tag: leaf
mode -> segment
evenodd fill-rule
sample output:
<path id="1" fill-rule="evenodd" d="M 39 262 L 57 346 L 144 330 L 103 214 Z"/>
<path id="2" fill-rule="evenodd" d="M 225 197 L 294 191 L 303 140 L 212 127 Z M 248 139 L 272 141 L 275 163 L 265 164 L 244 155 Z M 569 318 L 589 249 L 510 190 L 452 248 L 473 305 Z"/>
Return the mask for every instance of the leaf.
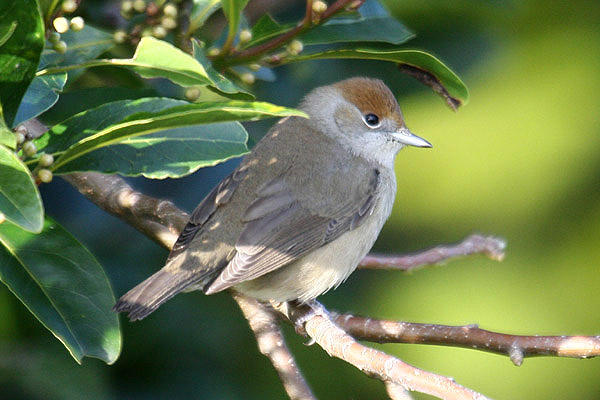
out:
<path id="1" fill-rule="evenodd" d="M 34 0 L 23 0 L 21 1 L 0 1 L 0 32 L 4 32 L 3 38 L 13 25 L 15 27 L 12 34 L 6 40 L 0 50 L 0 103 L 3 108 L 4 117 L 7 126 L 13 126 L 13 121 L 22 98 L 35 74 L 44 44 L 44 29 L 42 19 L 37 4 Z"/>
<path id="2" fill-rule="evenodd" d="M 415 35 L 403 25 L 394 18 L 387 16 L 375 16 L 377 17 L 349 18 L 338 18 L 332 19 L 323 24 L 316 27 L 299 36 L 299 38 L 305 45 L 324 44 L 339 42 L 383 42 L 393 44 L 401 44 L 415 37 Z"/>
<path id="3" fill-rule="evenodd" d="M 285 32 L 293 27 L 293 24 L 282 25 L 273 19 L 271 15 L 265 14 L 259 19 L 251 29 L 252 35 L 252 40 L 242 45 L 242 48 L 248 48 L 266 41 Z"/>
<path id="4" fill-rule="evenodd" d="M 132 59 L 130 60 L 111 60 L 116 65 L 130 66 L 144 78 L 155 78 L 159 77 L 166 78 L 181 86 L 208 85 L 212 83 L 208 77 L 206 70 L 196 59 L 167 42 L 156 39 L 152 37 L 143 37 L 140 42 Z"/>
<path id="5" fill-rule="evenodd" d="M 10 130 L 6 126 L 3 119 L 1 104 L 0 107 L 0 146 L 5 146 L 11 149 L 16 149 L 16 137 L 14 133 Z"/>
<path id="6" fill-rule="evenodd" d="M 206 72 L 212 83 L 208 88 L 214 88 L 214 91 L 224 96 L 241 100 L 250 100 L 254 99 L 254 96 L 241 88 L 215 70 L 206 56 L 203 48 L 198 41 L 194 39 L 193 41 L 193 57 L 205 68 Z"/>
<path id="7" fill-rule="evenodd" d="M 27 168 L 16 155 L 15 153 L 3 146 L 0 146 L 0 210 L 5 216 L 7 220 L 12 222 L 29 231 L 36 232 L 41 232 L 43 221 L 43 208 L 40 195 L 36 186 Z"/>
<path id="8" fill-rule="evenodd" d="M 117 123 L 101 128 L 98 121 L 102 121 L 103 112 L 100 119 L 96 121 L 94 115 L 90 113 L 78 120 L 68 120 L 52 128 L 50 136 L 59 135 L 65 139 L 57 139 L 52 143 L 47 144 L 46 152 L 62 150 L 70 145 L 56 160 L 53 166 L 55 172 L 60 173 L 62 167 L 72 161 L 86 154 L 104 147 L 116 144 L 124 140 L 164 130 L 199 124 L 233 121 L 250 120 L 255 120 L 268 117 L 293 115 L 298 116 L 307 116 L 303 112 L 262 102 L 242 102 L 238 101 L 220 102 L 207 102 L 181 105 L 162 110 L 163 104 L 154 99 L 142 99 L 132 103 L 130 107 L 135 108 L 141 102 L 148 102 L 156 107 L 156 111 L 150 112 L 138 112 Z M 64 134 L 70 130 L 79 136 L 71 138 L 71 134 Z M 111 116 L 105 116 L 105 118 L 118 119 Z M 77 138 L 77 143 L 70 144 Z M 122 103 L 116 106 L 125 107 Z M 116 108 L 115 113 L 120 112 Z"/>
<path id="9" fill-rule="evenodd" d="M 38 116 L 53 106 L 58 101 L 59 95 L 63 88 L 67 80 L 67 73 L 63 72 L 54 74 L 35 77 L 24 96 L 16 115 L 14 123 L 15 126 L 30 119 Z"/>
<path id="10" fill-rule="evenodd" d="M 18 24 L 17 21 L 13 21 L 8 25 L 0 25 L 0 47 L 2 47 L 10 38 L 13 34 Z"/>
<path id="11" fill-rule="evenodd" d="M 248 2 L 248 0 L 222 0 L 221 5 L 225 16 L 228 21 L 229 29 L 229 36 L 232 37 L 236 33 L 241 20 L 241 14 L 243 10 Z"/>
<path id="12" fill-rule="evenodd" d="M 217 10 L 221 7 L 221 0 L 193 0 L 192 8 L 190 14 L 190 24 L 188 30 L 188 37 L 199 28 L 204 25 L 207 19 Z"/>
<path id="13" fill-rule="evenodd" d="M 121 349 L 121 339 L 118 317 L 111 309 L 115 300 L 110 284 L 101 266 L 88 250 L 61 226 L 50 218 L 46 218 L 42 232 L 36 235 L 25 231 L 8 222 L 0 224 L 0 242 L 5 246 L 0 246 L 0 278 L 38 320 L 60 340 L 79 364 L 85 356 L 98 358 L 111 365 L 117 358 Z"/>
<path id="14" fill-rule="evenodd" d="M 42 54 L 42 58 L 40 62 L 40 68 L 48 66 L 73 65 L 78 64 L 95 59 L 103 53 L 115 46 L 112 35 L 99 29 L 93 27 L 85 23 L 83 30 L 76 32 L 70 30 L 61 35 L 61 40 L 65 41 L 67 45 L 67 50 L 64 54 L 60 54 L 51 49 L 45 49 Z M 69 79 L 72 81 L 84 71 L 78 70 L 69 71 Z"/>
<path id="15" fill-rule="evenodd" d="M 201 168 L 218 164 L 227 160 L 247 153 L 247 133 L 239 122 L 227 122 L 223 123 L 198 125 L 165 130 L 147 135 L 130 138 L 109 146 L 88 153 L 70 162 L 56 172 L 61 174 L 79 171 L 95 171 L 105 173 L 117 173 L 127 176 L 142 176 L 153 179 L 176 178 L 182 177 L 192 173 Z"/>
<path id="16" fill-rule="evenodd" d="M 68 173 L 78 171 L 95 171 L 107 173 L 117 173 L 130 176 L 141 175 L 151 178 L 182 177 L 202 167 L 212 165 L 243 154 L 247 152 L 247 133 L 238 122 L 196 125 L 158 131 L 152 134 L 130 138 L 111 145 L 97 149 L 74 160 L 55 172 L 60 173 Z M 119 101 L 103 105 L 95 109 L 83 112 L 50 129 L 49 132 L 36 140 L 36 146 L 48 153 L 57 153 L 82 140 L 100 131 L 118 123 L 130 116 L 142 112 L 154 113 L 188 103 L 184 101 L 164 98 L 151 98 L 132 101 Z"/>
<path id="17" fill-rule="evenodd" d="M 62 1 L 60 0 L 38 0 L 38 3 L 40 7 L 44 21 L 48 26 L 51 22 L 51 18 L 55 11 Z"/>
<path id="18" fill-rule="evenodd" d="M 331 50 L 309 54 L 302 54 L 295 56 L 290 56 L 283 59 L 283 62 L 295 62 L 316 59 L 366 59 L 388 61 L 394 62 L 400 65 L 408 65 L 427 72 L 438 81 L 441 86 L 446 89 L 448 95 L 455 101 L 457 105 L 463 105 L 467 103 L 469 98 L 468 90 L 460 78 L 437 58 L 425 52 L 417 50 L 395 50 L 383 47 L 373 47 Z"/>

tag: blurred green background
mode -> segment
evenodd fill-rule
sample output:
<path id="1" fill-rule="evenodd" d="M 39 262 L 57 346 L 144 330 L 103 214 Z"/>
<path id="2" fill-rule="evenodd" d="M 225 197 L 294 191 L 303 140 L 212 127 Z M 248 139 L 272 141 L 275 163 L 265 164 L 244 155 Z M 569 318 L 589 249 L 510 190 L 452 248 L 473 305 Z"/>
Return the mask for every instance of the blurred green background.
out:
<path id="1" fill-rule="evenodd" d="M 407 47 L 428 49 L 450 65 L 465 80 L 471 91 L 470 104 L 453 114 L 434 93 L 398 72 L 392 64 L 350 61 L 311 62 L 277 68 L 278 81 L 257 84 L 259 99 L 292 106 L 311 88 L 357 74 L 383 78 L 398 96 L 410 129 L 435 144 L 432 150 L 405 149 L 397 159 L 398 195 L 394 211 L 374 249 L 381 251 L 403 253 L 458 240 L 473 232 L 492 233 L 508 239 L 507 258 L 500 264 L 478 256 L 411 273 L 358 271 L 339 289 L 320 298 L 328 308 L 389 319 L 446 324 L 478 323 L 483 328 L 507 333 L 551 335 L 600 335 L 600 268 L 600 22 L 600 1 L 569 1 L 400 1 L 386 0 L 390 11 L 419 35 Z M 0 399 L 151 399 L 174 398 L 213 399 L 285 399 L 285 394 L 271 365 L 257 351 L 255 341 L 235 303 L 227 294 L 207 296 L 197 293 L 177 296 L 150 317 L 138 323 L 123 322 L 124 346 L 122 356 L 112 367 L 88 358 L 81 367 L 74 362 L 59 342 L 51 336 L 2 285 L 0 295 Z M 419 345 L 384 345 L 379 347 L 423 369 L 454 377 L 459 383 L 497 399 L 600 399 L 600 359 L 532 358 L 517 368 L 505 357 L 471 350 Z M 84 241 L 104 265 L 118 296 L 160 267 L 168 253 L 120 221 L 95 208 L 59 179 L 42 189 L 48 212 Z M 305 342 L 286 326 L 286 332 L 302 370 L 320 399 L 374 399 L 386 397 L 383 385 Z M 235 160 L 179 180 L 156 181 L 132 180 L 132 184 L 150 194 L 169 198 L 190 211 L 208 190 L 237 165 Z M 84 10 L 88 23 L 107 24 L 100 0 Z M 256 140 L 272 122 L 247 125 Z M 296 19 L 304 6 L 300 3 L 281 18 Z"/>

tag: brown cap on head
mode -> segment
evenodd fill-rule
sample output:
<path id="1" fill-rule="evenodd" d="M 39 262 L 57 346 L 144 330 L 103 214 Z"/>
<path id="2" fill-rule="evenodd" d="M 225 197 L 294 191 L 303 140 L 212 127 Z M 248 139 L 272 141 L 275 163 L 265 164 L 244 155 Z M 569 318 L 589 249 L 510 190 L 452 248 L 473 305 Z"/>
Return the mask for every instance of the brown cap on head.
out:
<path id="1" fill-rule="evenodd" d="M 399 124 L 403 124 L 402 115 L 396 99 L 391 91 L 381 80 L 369 78 L 357 77 L 344 80 L 333 85 L 334 87 L 338 88 L 346 100 L 354 104 L 360 110 L 363 115 L 370 113 L 374 113 L 381 118 L 388 118 L 397 120 Z"/>

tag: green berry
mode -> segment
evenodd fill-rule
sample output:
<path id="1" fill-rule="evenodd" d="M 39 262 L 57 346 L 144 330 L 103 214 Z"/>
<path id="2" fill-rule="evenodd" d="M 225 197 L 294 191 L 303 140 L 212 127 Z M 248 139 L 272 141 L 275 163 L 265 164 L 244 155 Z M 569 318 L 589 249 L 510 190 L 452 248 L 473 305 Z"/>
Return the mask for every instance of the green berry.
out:
<path id="1" fill-rule="evenodd" d="M 164 6 L 163 13 L 166 17 L 177 18 L 178 14 L 178 10 L 176 6 L 175 5 L 171 3 L 168 3 Z"/>
<path id="2" fill-rule="evenodd" d="M 53 45 L 53 48 L 57 53 L 62 54 L 66 53 L 67 49 L 67 43 L 64 41 L 59 41 Z"/>
<path id="3" fill-rule="evenodd" d="M 70 24 L 70 28 L 74 31 L 76 32 L 81 31 L 84 27 L 85 23 L 83 18 L 79 16 L 71 19 Z"/>
<path id="4" fill-rule="evenodd" d="M 32 142 L 31 141 L 27 141 L 23 143 L 22 148 L 23 151 L 25 155 L 29 157 L 34 155 L 37 151 L 36 145 Z"/>
<path id="5" fill-rule="evenodd" d="M 152 28 L 152 36 L 155 36 L 153 37 L 161 39 L 163 38 L 167 35 L 167 31 L 164 27 L 160 25 L 157 25 Z"/>
<path id="6" fill-rule="evenodd" d="M 127 34 L 125 31 L 119 30 L 114 32 L 113 37 L 114 42 L 118 44 L 124 43 L 127 39 Z"/>
<path id="7" fill-rule="evenodd" d="M 185 90 L 185 97 L 188 101 L 193 102 L 198 99 L 201 93 L 200 89 L 197 87 L 190 87 Z"/>
<path id="8" fill-rule="evenodd" d="M 121 12 L 127 14 L 133 11 L 133 1 L 129 0 L 126 0 L 121 3 Z"/>
<path id="9" fill-rule="evenodd" d="M 63 12 L 68 13 L 73 13 L 77 8 L 77 2 L 74 0 L 64 0 L 61 6 Z"/>
<path id="10" fill-rule="evenodd" d="M 152 29 L 148 27 L 148 28 L 143 29 L 141 33 L 141 37 L 148 37 L 153 36 L 152 31 Z"/>
<path id="11" fill-rule="evenodd" d="M 249 42 L 252 38 L 252 34 L 250 30 L 246 29 L 242 29 L 244 30 L 241 30 L 239 35 L 239 39 L 241 43 L 245 43 Z"/>
<path id="12" fill-rule="evenodd" d="M 220 49 L 218 48 L 213 48 L 215 47 L 211 48 L 207 51 L 208 56 L 215 57 L 219 55 L 220 53 Z"/>
<path id="13" fill-rule="evenodd" d="M 2 224 L 6 219 L 6 217 L 4 213 L 0 212 L 0 224 Z"/>
<path id="14" fill-rule="evenodd" d="M 317 14 L 321 14 L 327 10 L 327 5 L 325 2 L 318 0 L 312 3 L 312 10 Z"/>
<path id="15" fill-rule="evenodd" d="M 170 30 L 171 30 L 177 27 L 177 23 L 175 19 L 170 17 L 163 17 L 161 20 L 161 24 L 165 29 Z"/>
<path id="16" fill-rule="evenodd" d="M 292 55 L 296 55 L 300 53 L 303 49 L 303 44 L 301 41 L 297 40 L 292 40 L 287 47 L 287 51 Z"/>
<path id="17" fill-rule="evenodd" d="M 146 4 L 144 0 L 134 0 L 133 3 L 133 8 L 136 12 L 140 13 L 144 12 L 146 8 Z"/>
<path id="18" fill-rule="evenodd" d="M 63 33 L 67 32 L 69 28 L 69 21 L 64 17 L 58 17 L 54 19 L 52 23 L 54 28 L 57 32 L 62 34 Z"/>
<path id="19" fill-rule="evenodd" d="M 51 32 L 49 36 L 48 41 L 53 44 L 56 44 L 61 39 L 61 35 L 57 32 Z"/>
<path id="20" fill-rule="evenodd" d="M 249 68 L 254 71 L 258 71 L 261 67 L 261 65 L 257 63 L 253 63 L 248 65 Z"/>
<path id="21" fill-rule="evenodd" d="M 254 83 L 255 82 L 255 78 L 254 74 L 247 72 L 248 73 L 243 73 L 241 76 L 241 80 L 246 84 L 250 85 Z"/>
<path id="22" fill-rule="evenodd" d="M 16 142 L 19 145 L 23 144 L 25 141 L 25 135 L 23 133 L 19 132 L 15 132 Z"/>
<path id="23" fill-rule="evenodd" d="M 53 175 L 51 171 L 47 169 L 40 169 L 37 174 L 38 177 L 40 181 L 44 183 L 48 183 L 52 181 L 53 177 Z"/>
<path id="24" fill-rule="evenodd" d="M 45 153 L 41 155 L 39 159 L 39 165 L 42 167 L 50 167 L 54 162 L 54 157 L 50 154 Z"/>

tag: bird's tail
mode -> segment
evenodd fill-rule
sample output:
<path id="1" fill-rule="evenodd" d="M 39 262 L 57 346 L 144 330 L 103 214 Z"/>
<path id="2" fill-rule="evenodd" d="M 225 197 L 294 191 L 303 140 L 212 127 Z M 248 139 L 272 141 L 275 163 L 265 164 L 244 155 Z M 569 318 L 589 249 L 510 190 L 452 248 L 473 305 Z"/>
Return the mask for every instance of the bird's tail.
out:
<path id="1" fill-rule="evenodd" d="M 129 291 L 119 299 L 112 309 L 117 312 L 127 312 L 131 321 L 140 320 L 144 318 L 155 310 L 162 304 L 180 292 L 192 285 L 203 279 L 190 271 L 179 269 L 174 271 L 163 268 Z"/>

